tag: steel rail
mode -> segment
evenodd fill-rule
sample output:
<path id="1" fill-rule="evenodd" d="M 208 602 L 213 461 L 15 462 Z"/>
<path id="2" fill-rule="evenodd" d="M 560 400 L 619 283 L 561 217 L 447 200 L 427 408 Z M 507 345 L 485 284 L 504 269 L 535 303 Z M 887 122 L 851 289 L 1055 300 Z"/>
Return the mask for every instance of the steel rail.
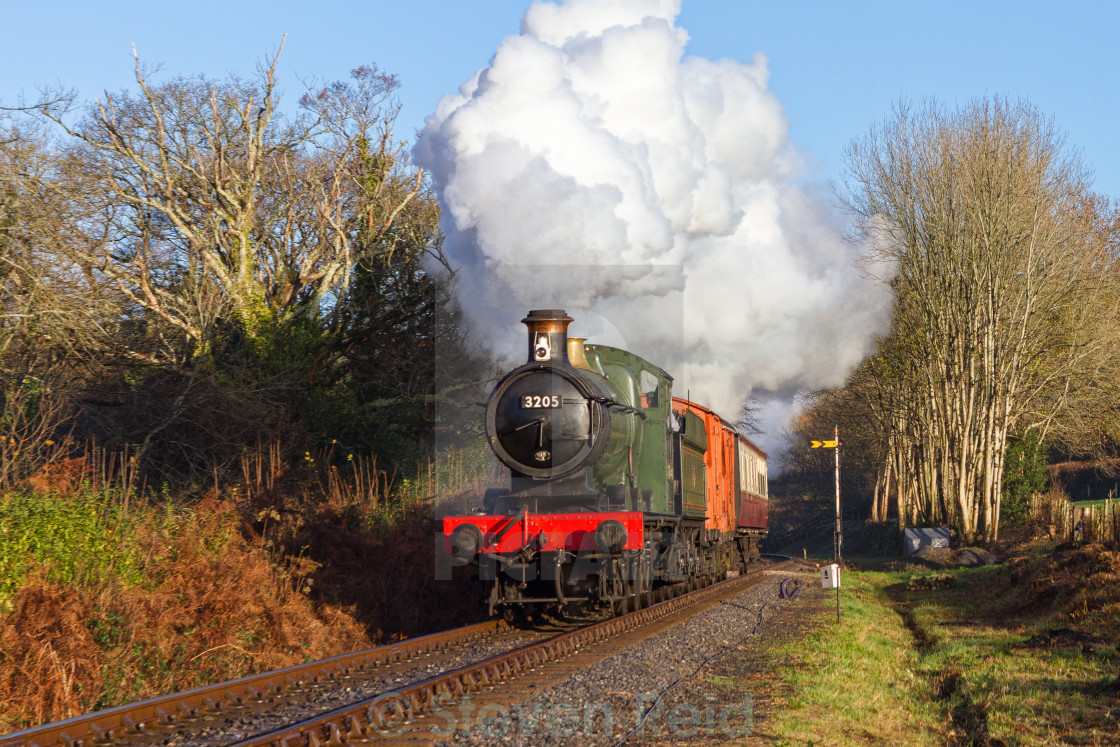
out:
<path id="1" fill-rule="evenodd" d="M 365 672 L 387 665 L 407 661 L 425 652 L 436 651 L 457 643 L 488 637 L 508 627 L 503 621 L 489 621 L 414 638 L 370 649 L 349 653 L 174 694 L 162 696 L 24 730 L 0 737 L 0 747 L 46 747 L 57 745 L 80 747 L 87 744 L 104 743 L 127 733 L 144 733 L 150 724 L 170 725 L 183 718 L 192 718 L 201 711 L 219 712 L 222 702 L 241 702 L 281 693 L 294 686 L 336 678 L 354 671 Z"/>
<path id="2" fill-rule="evenodd" d="M 335 745 L 386 738 L 397 734 L 398 728 L 437 706 L 448 707 L 462 696 L 513 679 L 546 663 L 568 657 L 583 649 L 692 606 L 707 599 L 756 582 L 755 576 L 766 571 L 781 570 L 795 561 L 789 560 L 763 567 L 627 614 L 569 632 L 454 670 L 336 709 L 287 727 L 258 735 L 236 743 L 235 747 L 282 747 Z"/>

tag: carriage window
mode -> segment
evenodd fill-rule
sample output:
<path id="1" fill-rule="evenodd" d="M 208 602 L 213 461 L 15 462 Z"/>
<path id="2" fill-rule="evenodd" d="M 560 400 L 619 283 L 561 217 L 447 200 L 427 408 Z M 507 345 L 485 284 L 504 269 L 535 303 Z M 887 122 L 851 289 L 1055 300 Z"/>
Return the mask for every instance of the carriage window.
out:
<path id="1" fill-rule="evenodd" d="M 656 376 L 650 372 L 643 369 L 640 374 L 639 381 L 641 392 L 641 402 L 643 408 L 652 408 L 658 406 L 658 380 Z"/>

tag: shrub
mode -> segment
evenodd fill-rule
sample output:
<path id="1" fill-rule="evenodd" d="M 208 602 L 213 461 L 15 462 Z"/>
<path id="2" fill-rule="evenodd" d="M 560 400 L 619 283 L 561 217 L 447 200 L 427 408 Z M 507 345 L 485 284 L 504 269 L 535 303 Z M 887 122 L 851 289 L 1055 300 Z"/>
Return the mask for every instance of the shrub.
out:
<path id="1" fill-rule="evenodd" d="M 1046 462 L 1044 449 L 1033 430 L 1010 439 L 1005 458 L 1005 468 L 1002 485 L 1002 497 L 1000 509 L 1001 521 L 1010 524 L 1022 523 L 1028 516 L 1031 496 L 1042 491 L 1046 485 Z"/>

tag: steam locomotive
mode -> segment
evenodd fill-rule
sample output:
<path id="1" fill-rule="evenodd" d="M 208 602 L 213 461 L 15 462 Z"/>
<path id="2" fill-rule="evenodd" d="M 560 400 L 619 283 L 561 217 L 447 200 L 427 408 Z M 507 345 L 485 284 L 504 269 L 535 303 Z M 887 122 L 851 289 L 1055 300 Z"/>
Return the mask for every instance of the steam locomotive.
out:
<path id="1" fill-rule="evenodd" d="M 488 491 L 474 514 L 443 518 L 444 547 L 456 564 L 477 564 L 479 578 L 490 585 L 490 613 L 513 617 L 543 606 L 563 609 L 570 603 L 610 608 L 616 615 L 652 603 L 654 589 L 666 586 L 670 593 L 694 588 L 746 567 L 759 556 L 758 541 L 765 536 L 768 504 L 766 454 L 710 409 L 671 394 L 672 376 L 653 364 L 627 351 L 567 337 L 571 319 L 563 310 L 534 310 L 521 321 L 528 327 L 528 361 L 499 381 L 485 406 L 485 432 L 498 459 L 510 469 L 510 487 Z"/>

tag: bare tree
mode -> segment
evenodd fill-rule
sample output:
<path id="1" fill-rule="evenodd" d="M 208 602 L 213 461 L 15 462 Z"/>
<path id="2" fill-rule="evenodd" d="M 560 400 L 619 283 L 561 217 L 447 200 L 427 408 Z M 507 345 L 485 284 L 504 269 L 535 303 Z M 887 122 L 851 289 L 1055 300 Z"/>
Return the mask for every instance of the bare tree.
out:
<path id="1" fill-rule="evenodd" d="M 0 486 L 12 486 L 61 448 L 59 433 L 75 411 L 74 399 L 95 366 L 90 362 L 105 350 L 104 343 L 117 320 L 120 299 L 88 279 L 58 248 L 73 239 L 65 226 L 83 209 L 47 186 L 55 168 L 50 143 L 42 128 L 25 119 L 0 134 L 0 453 Z"/>
<path id="2" fill-rule="evenodd" d="M 847 207 L 859 222 L 860 236 L 880 259 L 895 267 L 896 310 L 890 359 L 893 381 L 880 381 L 891 420 L 889 455 L 897 484 L 912 486 L 920 505 L 933 516 L 953 522 L 966 535 L 997 536 L 1003 459 L 1010 430 L 1026 427 L 1047 428 L 1098 355 L 1101 343 L 1091 323 L 1097 313 L 1115 319 L 1115 302 L 1105 291 L 1104 254 L 1097 248 L 1088 175 L 1052 123 L 1029 104 L 986 97 L 952 111 L 931 103 L 918 110 L 899 105 L 893 117 L 850 146 L 846 154 Z"/>
<path id="3" fill-rule="evenodd" d="M 105 318 L 105 342 L 143 371 L 132 380 L 160 372 L 161 407 L 150 407 L 144 434 L 128 434 L 143 447 L 194 407 L 196 426 L 242 419 L 261 427 L 261 414 L 290 407 L 293 394 L 344 370 L 348 354 L 387 329 L 397 330 L 430 311 L 432 291 L 418 259 L 438 245 L 438 210 L 421 171 L 410 163 L 405 143 L 394 137 L 396 79 L 372 67 L 356 68 L 348 81 L 312 88 L 300 101 L 300 114 L 286 122 L 279 114 L 275 58 L 251 79 L 178 78 L 156 85 L 136 60 L 136 93 L 107 94 L 71 126 L 66 107 L 44 102 L 40 115 L 69 134 L 69 146 L 53 150 L 54 166 L 37 184 L 61 204 L 73 205 L 59 225 L 69 234 L 52 251 L 88 285 L 116 295 L 118 312 Z M 212 400 L 217 389 L 230 395 L 226 404 Z M 223 450 L 219 432 L 211 438 L 216 454 Z"/>
<path id="4" fill-rule="evenodd" d="M 209 350 L 217 321 L 236 324 L 239 334 L 254 340 L 301 319 L 319 322 L 339 312 L 338 298 L 347 292 L 353 266 L 394 250 L 396 233 L 416 229 L 401 219 L 424 185 L 422 172 L 412 168 L 391 131 L 396 109 L 389 101 L 398 82 L 368 66 L 354 70 L 351 83 L 336 83 L 302 99 L 305 115 L 286 125 L 276 120 L 277 84 L 274 60 L 253 79 L 218 82 L 180 78 L 161 85 L 150 84 L 138 59 L 134 70 L 139 94 L 106 95 L 76 128 L 67 126 L 61 111 L 47 107 L 44 112 L 76 139 L 67 168 L 96 206 L 100 219 L 83 225 L 86 237 L 73 256 L 87 271 L 109 277 L 132 304 L 163 324 L 166 347 L 132 352 L 153 362 L 184 364 Z"/>
<path id="5" fill-rule="evenodd" d="M 736 425 L 739 432 L 749 437 L 755 437 L 761 435 L 763 432 L 761 425 L 761 404 L 758 398 L 752 394 L 742 403 Z"/>
<path id="6" fill-rule="evenodd" d="M 1120 444 L 1120 327 L 1120 264 L 1120 202 L 1092 195 L 1085 215 L 1091 240 L 1085 250 L 1086 275 L 1078 278 L 1078 296 L 1051 329 L 1052 345 L 1063 352 L 1064 367 L 1051 367 L 1037 380 L 1032 395 L 1025 404 L 1019 430 L 1034 430 L 1041 441 L 1057 446 L 1066 453 L 1095 458 L 1113 455 Z"/>

